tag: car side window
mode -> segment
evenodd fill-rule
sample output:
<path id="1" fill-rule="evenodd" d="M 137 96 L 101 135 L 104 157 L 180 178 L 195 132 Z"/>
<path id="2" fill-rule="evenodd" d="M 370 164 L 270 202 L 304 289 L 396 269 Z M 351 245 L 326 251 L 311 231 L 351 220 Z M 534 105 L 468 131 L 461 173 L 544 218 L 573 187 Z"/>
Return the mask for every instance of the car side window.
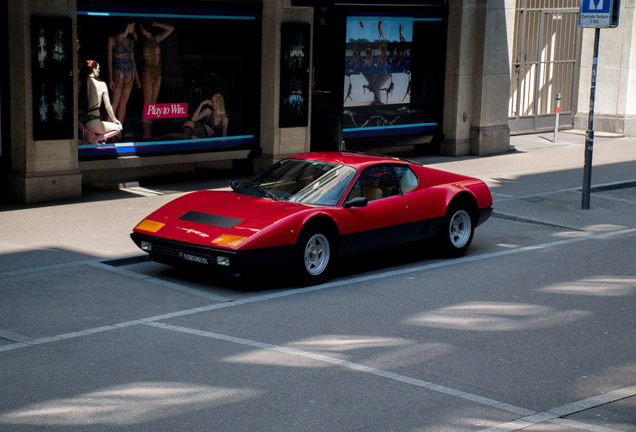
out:
<path id="1" fill-rule="evenodd" d="M 408 166 L 403 165 L 399 166 L 395 166 L 394 169 L 399 182 L 402 193 L 405 194 L 413 190 L 418 186 L 419 182 L 418 178 L 412 170 Z"/>
<path id="2" fill-rule="evenodd" d="M 368 201 L 372 201 L 388 197 L 399 194 L 398 189 L 390 166 L 375 166 L 364 170 L 356 182 L 349 194 L 346 200 L 350 200 L 357 197 L 365 197 Z"/>

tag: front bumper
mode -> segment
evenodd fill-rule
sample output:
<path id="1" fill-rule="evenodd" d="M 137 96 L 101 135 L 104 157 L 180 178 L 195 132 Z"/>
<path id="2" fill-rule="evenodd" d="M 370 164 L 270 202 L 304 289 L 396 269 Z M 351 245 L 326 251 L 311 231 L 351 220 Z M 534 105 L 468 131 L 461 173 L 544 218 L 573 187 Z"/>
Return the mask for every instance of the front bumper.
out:
<path id="1" fill-rule="evenodd" d="M 171 265 L 187 265 L 204 266 L 216 273 L 233 276 L 239 276 L 249 271 L 254 271 L 283 266 L 289 263 L 295 249 L 295 245 L 282 246 L 264 249 L 238 251 L 197 245 L 170 240 L 154 236 L 132 232 L 131 237 L 135 244 L 147 253 L 150 260 Z"/>

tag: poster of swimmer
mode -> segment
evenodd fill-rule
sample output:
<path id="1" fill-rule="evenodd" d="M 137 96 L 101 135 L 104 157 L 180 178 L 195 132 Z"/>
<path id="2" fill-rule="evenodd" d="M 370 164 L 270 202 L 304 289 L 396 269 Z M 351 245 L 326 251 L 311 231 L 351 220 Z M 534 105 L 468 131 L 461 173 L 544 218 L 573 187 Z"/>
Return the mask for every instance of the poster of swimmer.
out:
<path id="1" fill-rule="evenodd" d="M 406 16 L 376 14 L 370 15 L 350 14 L 346 20 L 343 102 L 343 137 L 350 138 L 400 133 L 433 134 L 440 132 L 443 113 L 443 100 L 446 36 L 446 18 L 442 13 L 432 12 L 425 14 Z M 414 51 L 415 41 L 419 49 Z"/>
<path id="2" fill-rule="evenodd" d="M 413 18 L 402 16 L 347 16 L 343 113 L 343 124 L 346 133 L 347 128 L 380 128 L 410 123 L 411 83 L 411 48 L 413 40 Z"/>

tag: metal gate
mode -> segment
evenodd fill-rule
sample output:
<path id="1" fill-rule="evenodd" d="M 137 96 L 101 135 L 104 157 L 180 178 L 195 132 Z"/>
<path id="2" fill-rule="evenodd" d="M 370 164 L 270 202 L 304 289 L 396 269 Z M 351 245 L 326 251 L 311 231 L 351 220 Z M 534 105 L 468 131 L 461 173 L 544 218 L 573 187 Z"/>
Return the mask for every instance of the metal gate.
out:
<path id="1" fill-rule="evenodd" d="M 581 44 L 581 30 L 578 26 L 579 0 L 517 0 L 516 9 L 509 109 L 509 124 L 512 134 L 519 134 L 554 130 L 557 95 L 560 95 L 560 126 L 571 127 L 576 104 Z"/>

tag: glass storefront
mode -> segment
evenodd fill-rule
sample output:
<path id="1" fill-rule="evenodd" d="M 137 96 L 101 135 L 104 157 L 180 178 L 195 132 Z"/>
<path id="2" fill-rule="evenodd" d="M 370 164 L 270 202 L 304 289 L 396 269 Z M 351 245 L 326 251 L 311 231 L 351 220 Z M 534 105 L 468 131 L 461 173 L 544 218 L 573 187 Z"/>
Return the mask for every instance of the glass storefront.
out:
<path id="1" fill-rule="evenodd" d="M 439 143 L 443 138 L 443 124 L 448 8 L 443 0 L 432 0 L 428 3 L 409 1 L 399 6 L 391 6 L 386 3 L 366 0 L 353 0 L 345 2 L 336 1 L 329 7 L 315 7 L 314 39 L 324 43 L 314 45 L 314 91 L 312 118 L 312 149 L 325 150 L 342 148 L 365 151 L 372 149 Z M 293 4 L 314 4 L 309 0 L 294 0 Z"/>
<path id="2" fill-rule="evenodd" d="M 258 142 L 260 95 L 260 54 L 261 50 L 260 3 L 241 3 L 241 10 L 223 9 L 201 9 L 202 3 L 197 3 L 198 8 L 175 8 L 100 6 L 80 3 L 77 7 L 77 24 L 80 86 L 78 146 L 80 160 L 109 158 L 127 156 L 164 155 L 253 148 Z M 105 93 L 105 98 L 95 96 Z"/>
<path id="3" fill-rule="evenodd" d="M 343 139 L 349 139 L 380 136 L 389 134 L 412 133 L 435 134 L 441 130 L 444 78 L 445 40 L 445 23 L 441 14 L 416 14 L 410 15 L 349 13 L 346 18 L 346 31 L 343 103 Z"/>

